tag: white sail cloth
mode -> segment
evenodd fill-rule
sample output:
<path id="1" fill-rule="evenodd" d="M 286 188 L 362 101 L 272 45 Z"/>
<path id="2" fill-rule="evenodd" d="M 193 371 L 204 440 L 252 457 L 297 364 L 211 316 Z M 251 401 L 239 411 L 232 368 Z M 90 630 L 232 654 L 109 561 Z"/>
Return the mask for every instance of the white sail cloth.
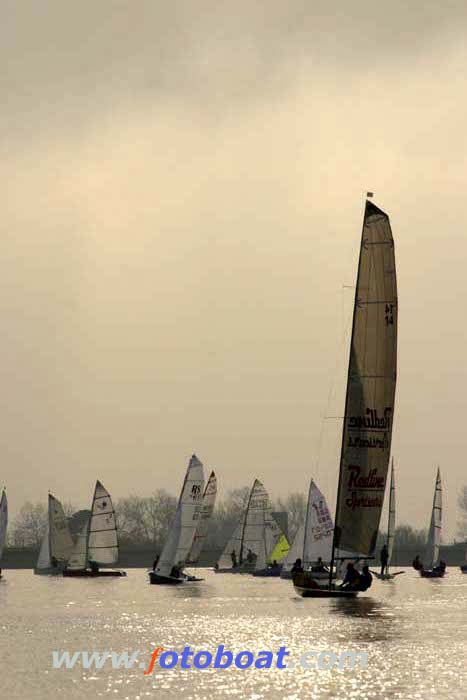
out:
<path id="1" fill-rule="evenodd" d="M 202 507 L 199 516 L 198 524 L 188 558 L 189 563 L 196 563 L 198 560 L 206 540 L 210 520 L 214 509 L 217 492 L 217 479 L 213 470 L 208 480 L 203 496 Z"/>
<path id="2" fill-rule="evenodd" d="M 438 563 L 442 521 L 442 489 L 440 471 L 438 467 L 435 487 L 430 525 L 427 543 L 424 565 L 424 569 L 431 570 Z"/>

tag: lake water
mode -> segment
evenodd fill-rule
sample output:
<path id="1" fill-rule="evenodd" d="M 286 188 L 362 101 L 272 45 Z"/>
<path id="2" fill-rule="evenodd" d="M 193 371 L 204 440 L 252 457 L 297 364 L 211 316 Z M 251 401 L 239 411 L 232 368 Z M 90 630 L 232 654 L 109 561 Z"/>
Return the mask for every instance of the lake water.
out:
<path id="1" fill-rule="evenodd" d="M 150 698 L 196 700 L 240 699 L 385 698 L 447 698 L 454 700 L 467 697 L 466 658 L 467 622 L 467 577 L 457 568 L 449 568 L 444 580 L 425 580 L 410 568 L 391 582 L 374 581 L 372 588 L 354 600 L 315 600 L 298 598 L 290 581 L 199 571 L 206 581 L 175 588 L 150 586 L 142 569 L 129 570 L 127 579 L 65 579 L 34 576 L 30 571 L 4 570 L 4 579 L 0 583 L 0 673 L 2 698 L 28 700 L 62 697 L 71 700 L 86 698 L 109 698 L 132 700 Z M 110 665 L 99 669 L 52 669 L 52 651 L 140 651 L 139 660 L 147 665 L 153 649 L 159 646 L 181 652 L 184 646 L 214 652 L 220 643 L 233 652 L 286 649 L 297 662 L 296 669 L 180 669 L 163 670 L 156 664 L 152 675 L 144 675 L 143 669 L 112 669 Z M 366 668 L 320 670 L 315 667 L 304 670 L 297 661 L 305 651 L 353 651 L 368 652 Z"/>

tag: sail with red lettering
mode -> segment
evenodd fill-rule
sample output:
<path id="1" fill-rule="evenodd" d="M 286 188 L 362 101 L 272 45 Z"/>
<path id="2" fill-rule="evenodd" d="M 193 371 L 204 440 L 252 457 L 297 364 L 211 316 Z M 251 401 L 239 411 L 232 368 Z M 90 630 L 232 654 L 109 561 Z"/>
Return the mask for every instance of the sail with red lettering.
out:
<path id="1" fill-rule="evenodd" d="M 364 217 L 355 298 L 345 408 L 335 524 L 334 547 L 367 556 L 371 555 L 375 548 L 383 503 L 390 453 L 393 422 L 396 380 L 397 331 L 398 306 L 394 246 L 389 217 L 371 202 L 367 200 Z"/>

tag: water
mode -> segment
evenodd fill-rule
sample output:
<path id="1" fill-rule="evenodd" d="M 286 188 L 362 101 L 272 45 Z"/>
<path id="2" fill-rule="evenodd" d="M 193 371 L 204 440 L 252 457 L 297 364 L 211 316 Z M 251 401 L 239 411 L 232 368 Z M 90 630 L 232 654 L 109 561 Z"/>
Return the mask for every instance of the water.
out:
<path id="1" fill-rule="evenodd" d="M 411 568 L 391 582 L 374 581 L 372 589 L 354 600 L 313 600 L 296 597 L 291 582 L 274 579 L 259 579 L 248 576 L 218 574 L 202 569 L 205 582 L 176 588 L 148 586 L 143 569 L 129 570 L 126 579 L 67 579 L 34 576 L 30 571 L 5 570 L 0 586 L 0 695 L 11 700 L 32 700 L 63 696 L 66 700 L 104 698 L 142 700 L 149 698 L 196 700 L 244 699 L 378 698 L 448 698 L 454 700 L 466 697 L 467 576 L 450 567 L 444 580 L 423 580 Z M 288 669 L 184 669 L 161 670 L 156 664 L 153 674 L 145 676 L 140 668 L 130 669 L 52 669 L 52 650 L 142 651 L 139 659 L 147 664 L 152 650 L 158 646 L 179 651 L 187 644 L 193 649 L 214 651 L 220 643 L 234 652 L 242 650 L 276 650 L 283 644 L 297 661 L 304 651 L 364 651 L 369 654 L 366 668 L 320 670 Z"/>

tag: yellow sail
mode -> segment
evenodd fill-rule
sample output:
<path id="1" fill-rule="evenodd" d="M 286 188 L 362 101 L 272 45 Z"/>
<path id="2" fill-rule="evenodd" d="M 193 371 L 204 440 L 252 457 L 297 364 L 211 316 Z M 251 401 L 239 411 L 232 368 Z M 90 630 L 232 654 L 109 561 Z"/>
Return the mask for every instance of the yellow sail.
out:
<path id="1" fill-rule="evenodd" d="M 270 556 L 267 562 L 273 562 L 274 560 L 278 562 L 287 556 L 289 549 L 289 544 L 284 534 L 282 534 L 279 539 Z"/>

